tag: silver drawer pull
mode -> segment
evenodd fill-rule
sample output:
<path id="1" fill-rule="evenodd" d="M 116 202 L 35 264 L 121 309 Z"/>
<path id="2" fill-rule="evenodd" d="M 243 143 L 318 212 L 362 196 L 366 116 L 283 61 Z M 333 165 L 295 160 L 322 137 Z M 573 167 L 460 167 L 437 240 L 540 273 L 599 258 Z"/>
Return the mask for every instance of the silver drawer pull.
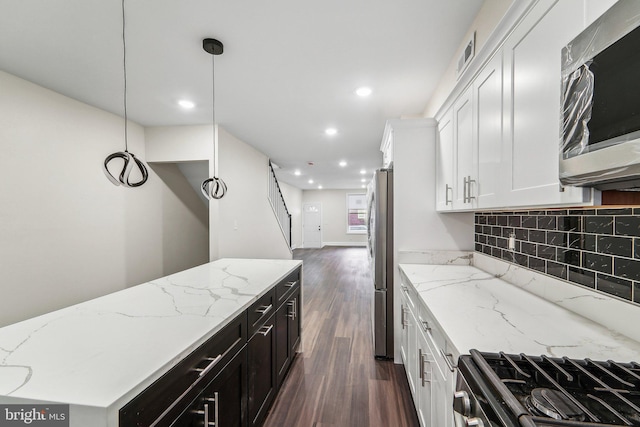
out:
<path id="1" fill-rule="evenodd" d="M 219 416 L 219 393 L 214 391 L 214 398 L 205 398 L 205 401 L 209 402 L 214 404 L 214 421 L 212 422 L 209 421 L 208 412 L 208 404 L 204 404 L 205 410 L 205 426 L 212 427 L 217 427 L 219 422 L 218 420 Z"/>
<path id="2" fill-rule="evenodd" d="M 291 309 L 287 315 L 290 319 L 294 320 L 297 316 L 297 299 L 290 300 L 292 301 L 287 302 L 287 306 L 291 308 Z"/>
<path id="3" fill-rule="evenodd" d="M 294 287 L 297 283 L 297 279 L 296 281 L 292 281 L 288 282 L 284 285 L 285 287 L 290 288 Z"/>
<path id="4" fill-rule="evenodd" d="M 450 353 L 445 353 L 444 350 L 440 349 L 440 352 L 444 359 L 448 367 L 451 372 L 455 372 L 456 367 L 458 366 L 453 363 L 453 355 Z"/>
<path id="5" fill-rule="evenodd" d="M 206 368 L 202 369 L 203 368 L 198 368 L 194 370 L 199 372 L 199 377 L 203 377 L 204 376 L 213 369 L 213 368 L 218 362 L 222 357 L 222 354 L 220 354 L 216 357 L 214 358 L 210 358 L 204 359 L 210 361 Z"/>
<path id="6" fill-rule="evenodd" d="M 273 323 L 272 325 L 266 326 L 267 325 L 263 326 L 260 330 L 256 331 L 264 336 L 267 336 L 269 333 L 273 328 Z M 266 328 L 266 330 L 263 329 Z"/>
<path id="7" fill-rule="evenodd" d="M 262 306 L 256 309 L 255 312 L 260 314 L 264 314 L 271 310 L 273 307 L 272 303 L 267 306 Z"/>

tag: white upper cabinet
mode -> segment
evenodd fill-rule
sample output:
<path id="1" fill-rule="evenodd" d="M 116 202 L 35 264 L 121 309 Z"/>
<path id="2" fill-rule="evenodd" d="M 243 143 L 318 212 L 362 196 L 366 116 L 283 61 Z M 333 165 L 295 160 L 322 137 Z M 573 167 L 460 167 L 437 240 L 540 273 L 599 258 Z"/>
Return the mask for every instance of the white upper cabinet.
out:
<path id="1" fill-rule="evenodd" d="M 380 149 L 383 154 L 383 162 L 382 164 L 383 168 L 392 168 L 393 158 L 393 135 L 393 130 L 391 127 L 387 126 L 384 131 L 383 138 Z"/>
<path id="2" fill-rule="evenodd" d="M 607 10 L 617 2 L 617 0 L 585 0 L 585 20 L 584 24 L 585 28 L 595 21 L 599 17 Z"/>
<path id="3" fill-rule="evenodd" d="M 473 207 L 473 200 L 470 195 L 471 185 L 471 181 L 475 181 L 475 171 L 473 155 L 473 94 L 471 90 L 467 90 L 456 101 L 453 106 L 454 138 L 454 151 L 457 161 L 455 169 L 455 176 L 453 186 L 453 201 L 455 209 L 469 209 Z"/>
<path id="4" fill-rule="evenodd" d="M 454 141 L 453 118 L 452 110 L 450 108 L 443 116 L 438 124 L 438 135 L 436 149 L 436 208 L 439 212 L 453 209 L 453 190 L 454 168 L 455 153 L 454 152 Z"/>
<path id="5" fill-rule="evenodd" d="M 476 57 L 480 65 L 470 68 L 468 76 L 463 76 L 456 90 L 439 115 L 439 129 L 437 177 L 437 210 L 452 211 L 523 207 L 566 206 L 590 205 L 595 203 L 599 194 L 589 189 L 574 187 L 561 187 L 559 181 L 559 161 L 561 49 L 614 2 L 610 0 L 603 1 L 607 7 L 592 0 L 539 0 L 513 4 L 520 14 L 511 13 L 511 28 L 501 28 L 504 36 L 492 41 L 493 49 Z"/>
<path id="6" fill-rule="evenodd" d="M 490 61 L 470 87 L 456 100 L 450 110 L 445 113 L 439 124 L 437 176 L 437 209 L 441 211 L 452 210 L 473 210 L 478 208 L 494 206 L 501 193 L 499 187 L 503 182 L 501 178 L 502 144 L 502 57 L 498 55 Z"/>
<path id="7" fill-rule="evenodd" d="M 589 202 L 590 191 L 576 187 L 561 188 L 559 182 L 559 158 L 561 49 L 583 29 L 584 23 L 583 10 L 583 0 L 567 0 L 557 1 L 540 0 L 504 43 L 505 94 L 504 117 L 506 152 L 505 167 L 508 172 L 506 179 L 510 185 L 505 201 L 514 206 L 577 204 Z"/>
<path id="8" fill-rule="evenodd" d="M 473 150 L 477 170 L 476 177 L 470 186 L 470 197 L 476 201 L 477 207 L 481 208 L 497 206 L 504 202 L 503 176 L 503 121 L 502 117 L 503 101 L 502 55 L 499 51 L 487 64 L 474 81 L 473 85 L 475 117 Z"/>

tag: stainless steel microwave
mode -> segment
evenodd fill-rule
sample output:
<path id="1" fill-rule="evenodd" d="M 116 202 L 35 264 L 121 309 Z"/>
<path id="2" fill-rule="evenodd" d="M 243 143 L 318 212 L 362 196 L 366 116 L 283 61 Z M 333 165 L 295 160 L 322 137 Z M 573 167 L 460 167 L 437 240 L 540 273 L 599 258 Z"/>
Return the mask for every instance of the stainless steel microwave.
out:
<path id="1" fill-rule="evenodd" d="M 563 185 L 590 186 L 603 190 L 614 189 L 640 189 L 640 0 L 620 0 L 562 50 L 562 88 L 561 109 L 560 180 Z"/>

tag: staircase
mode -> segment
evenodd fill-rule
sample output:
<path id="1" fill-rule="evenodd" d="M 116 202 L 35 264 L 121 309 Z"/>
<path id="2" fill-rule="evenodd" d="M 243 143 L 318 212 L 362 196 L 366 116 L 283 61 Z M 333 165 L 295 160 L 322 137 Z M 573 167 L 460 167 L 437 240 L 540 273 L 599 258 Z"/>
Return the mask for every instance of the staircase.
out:
<path id="1" fill-rule="evenodd" d="M 288 210 L 283 196 L 271 161 L 269 159 L 269 187 L 268 196 L 270 203 L 288 246 L 291 250 L 292 238 L 292 232 L 291 215 Z"/>

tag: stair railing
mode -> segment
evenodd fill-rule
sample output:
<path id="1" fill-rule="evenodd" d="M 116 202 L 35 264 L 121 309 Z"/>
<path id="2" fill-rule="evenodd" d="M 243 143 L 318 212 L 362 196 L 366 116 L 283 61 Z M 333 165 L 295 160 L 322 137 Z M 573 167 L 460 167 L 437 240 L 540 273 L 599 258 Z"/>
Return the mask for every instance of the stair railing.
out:
<path id="1" fill-rule="evenodd" d="M 288 210 L 271 161 L 269 159 L 269 188 L 268 197 L 273 210 L 288 246 L 291 250 L 292 238 L 292 230 L 291 215 Z"/>

